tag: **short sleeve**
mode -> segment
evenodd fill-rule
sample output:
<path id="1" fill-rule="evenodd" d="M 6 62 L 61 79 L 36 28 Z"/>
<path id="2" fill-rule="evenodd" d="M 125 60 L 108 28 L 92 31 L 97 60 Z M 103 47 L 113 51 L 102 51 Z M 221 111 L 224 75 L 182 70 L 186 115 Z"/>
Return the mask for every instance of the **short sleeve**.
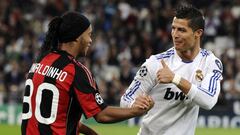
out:
<path id="1" fill-rule="evenodd" d="M 89 118 L 95 115 L 100 112 L 107 107 L 107 106 L 104 101 L 100 94 L 96 83 L 92 75 L 89 70 L 85 67 L 81 67 L 83 68 L 77 68 L 75 77 L 74 82 L 74 93 L 75 93 L 80 106 L 82 106 L 81 107 L 86 118 Z"/>

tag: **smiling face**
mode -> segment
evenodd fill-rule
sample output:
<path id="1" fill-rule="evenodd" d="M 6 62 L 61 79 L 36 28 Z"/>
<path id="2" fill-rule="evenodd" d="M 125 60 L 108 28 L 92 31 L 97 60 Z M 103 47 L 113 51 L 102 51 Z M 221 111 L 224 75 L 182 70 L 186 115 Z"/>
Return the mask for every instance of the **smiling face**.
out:
<path id="1" fill-rule="evenodd" d="M 84 32 L 76 39 L 79 47 L 78 46 L 78 51 L 80 56 L 86 56 L 88 50 L 92 43 L 91 34 L 92 36 L 92 29 L 91 24 L 85 32 Z"/>
<path id="2" fill-rule="evenodd" d="M 179 19 L 175 17 L 174 18 L 172 24 L 172 29 L 171 33 L 173 41 L 174 46 L 177 51 L 181 52 L 185 52 L 189 50 L 193 50 L 199 48 L 200 48 L 200 38 L 202 34 L 202 30 L 200 29 L 193 31 L 191 27 L 189 25 L 189 20 L 185 19 Z"/>

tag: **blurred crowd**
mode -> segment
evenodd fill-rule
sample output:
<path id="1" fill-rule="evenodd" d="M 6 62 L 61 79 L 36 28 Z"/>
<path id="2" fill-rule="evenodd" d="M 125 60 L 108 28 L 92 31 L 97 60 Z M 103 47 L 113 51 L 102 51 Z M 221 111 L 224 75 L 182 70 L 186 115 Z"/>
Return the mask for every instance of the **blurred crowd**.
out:
<path id="1" fill-rule="evenodd" d="M 36 57 L 43 42 L 48 23 L 54 16 L 61 15 L 67 11 L 78 11 L 85 14 L 91 20 L 93 27 L 93 43 L 87 58 L 78 59 L 91 69 L 95 77 L 102 95 L 108 104 L 114 105 L 118 105 L 121 96 L 132 80 L 139 67 L 150 55 L 160 53 L 172 47 L 171 32 L 171 23 L 174 13 L 174 8 L 182 1 L 178 0 L 1 0 L 0 3 L 0 104 L 11 103 L 21 103 L 25 84 L 26 75 L 33 61 Z M 202 10 L 205 15 L 206 24 L 205 31 L 205 37 L 203 38 L 202 47 L 211 50 L 222 60 L 224 68 L 222 86 L 220 97 L 219 104 L 224 104 L 229 100 L 236 99 L 240 99 L 240 0 L 186 0 Z"/>

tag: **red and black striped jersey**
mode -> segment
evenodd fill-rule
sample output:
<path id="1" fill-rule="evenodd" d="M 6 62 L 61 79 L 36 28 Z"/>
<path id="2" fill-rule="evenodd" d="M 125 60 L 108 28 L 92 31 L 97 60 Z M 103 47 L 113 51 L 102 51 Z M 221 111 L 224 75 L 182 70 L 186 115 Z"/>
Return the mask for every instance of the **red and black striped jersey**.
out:
<path id="1" fill-rule="evenodd" d="M 64 51 L 54 51 L 46 55 L 40 60 L 32 65 L 29 71 L 28 76 L 26 81 L 25 90 L 23 101 L 22 122 L 21 129 L 22 135 L 74 135 L 78 134 L 78 123 L 80 119 L 82 114 L 84 114 L 86 118 L 92 117 L 101 111 L 107 106 L 104 101 L 101 97 L 96 83 L 90 71 L 82 64 L 73 58 L 71 55 Z"/>

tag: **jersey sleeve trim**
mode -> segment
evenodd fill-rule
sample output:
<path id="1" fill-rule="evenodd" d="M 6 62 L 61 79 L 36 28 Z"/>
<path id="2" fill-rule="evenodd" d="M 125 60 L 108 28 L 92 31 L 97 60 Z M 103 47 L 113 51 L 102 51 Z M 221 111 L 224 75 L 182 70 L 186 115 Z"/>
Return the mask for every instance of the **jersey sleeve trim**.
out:
<path id="1" fill-rule="evenodd" d="M 207 90 L 200 87 L 198 87 L 199 90 L 203 90 L 202 91 L 207 93 L 208 95 L 213 96 L 216 94 L 217 87 L 217 83 L 220 77 L 222 76 L 220 71 L 216 70 L 212 71 L 214 72 L 214 75 L 211 77 L 210 82 L 209 89 Z"/>
<path id="2" fill-rule="evenodd" d="M 134 86 L 130 88 L 130 91 L 125 94 L 124 93 L 123 99 L 128 102 L 130 102 L 134 100 L 134 98 L 132 97 L 139 88 L 141 84 L 141 82 L 140 81 L 136 81 L 134 84 Z"/>

